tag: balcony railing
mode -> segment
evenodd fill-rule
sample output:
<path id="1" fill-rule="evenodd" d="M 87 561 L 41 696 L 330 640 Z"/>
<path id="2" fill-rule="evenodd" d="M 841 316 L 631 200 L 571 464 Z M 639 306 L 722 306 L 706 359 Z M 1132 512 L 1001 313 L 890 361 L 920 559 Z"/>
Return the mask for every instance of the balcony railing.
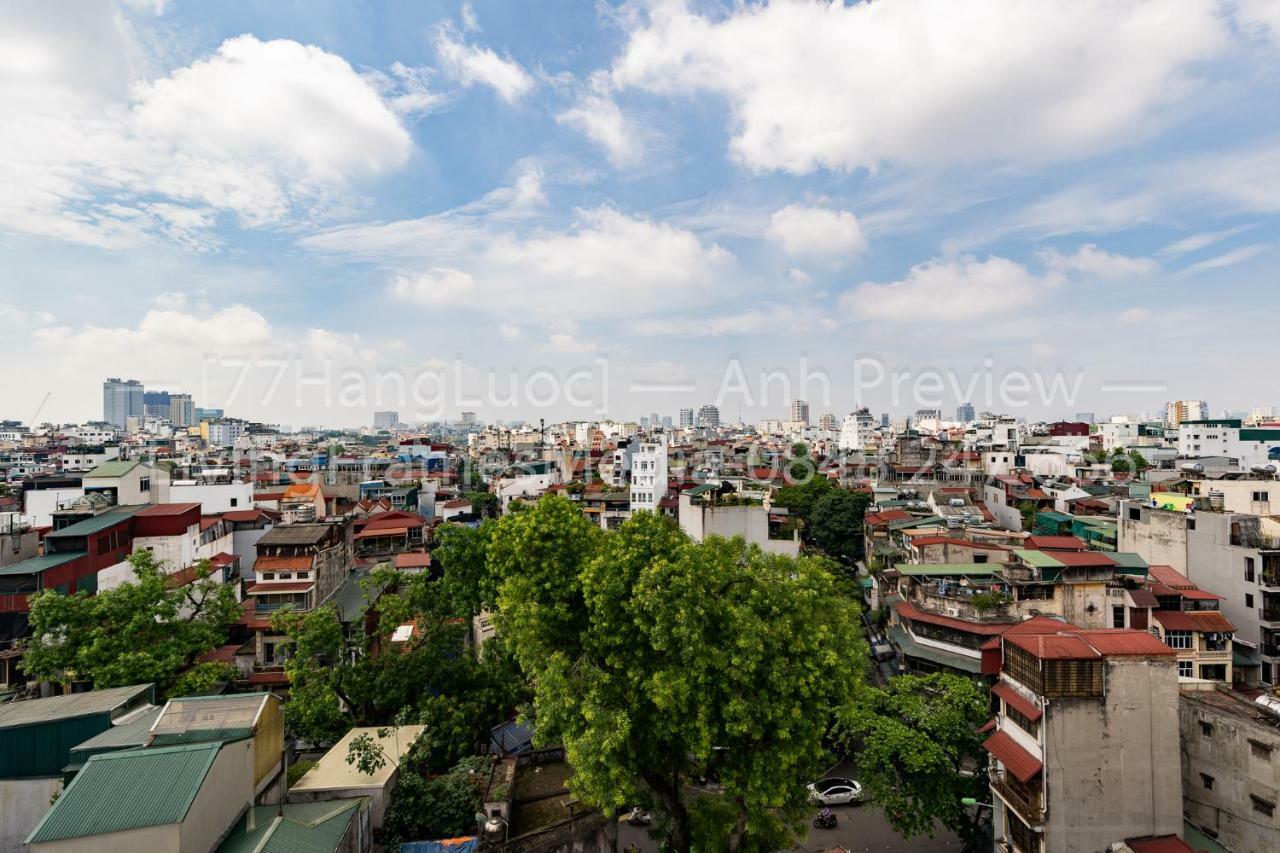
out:
<path id="1" fill-rule="evenodd" d="M 1040 804 L 1041 798 L 1039 789 L 1023 785 L 1000 771 L 992 771 L 991 776 L 991 785 L 1001 798 L 1011 805 L 1029 826 L 1035 827 L 1043 823 L 1044 813 Z"/>

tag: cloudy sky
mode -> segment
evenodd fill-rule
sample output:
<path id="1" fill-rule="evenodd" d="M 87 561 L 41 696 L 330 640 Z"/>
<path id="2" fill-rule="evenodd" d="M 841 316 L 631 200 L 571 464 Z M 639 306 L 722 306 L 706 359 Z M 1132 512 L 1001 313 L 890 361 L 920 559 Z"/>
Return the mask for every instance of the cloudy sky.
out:
<path id="1" fill-rule="evenodd" d="M 1280 3 L 1275 0 L 876 0 L 867 3 L 553 0 L 227 2 L 147 1 L 15 2 L 0 20 L 0 416 L 28 420 L 49 392 L 40 420 L 99 417 L 103 376 L 129 375 L 242 416 L 291 423 L 367 424 L 374 408 L 397 408 L 406 420 L 476 410 L 487 419 L 660 415 L 719 398 L 726 417 L 782 417 L 791 394 L 810 398 L 815 412 L 847 413 L 857 395 L 878 411 L 907 412 L 932 399 L 949 411 L 962 397 L 1001 408 L 1000 386 L 1014 375 L 1070 390 L 1047 402 L 1030 393 L 1026 416 L 1153 411 L 1167 398 L 1207 398 L 1214 412 L 1280 402 L 1267 353 L 1274 338 L 1280 169 Z"/>

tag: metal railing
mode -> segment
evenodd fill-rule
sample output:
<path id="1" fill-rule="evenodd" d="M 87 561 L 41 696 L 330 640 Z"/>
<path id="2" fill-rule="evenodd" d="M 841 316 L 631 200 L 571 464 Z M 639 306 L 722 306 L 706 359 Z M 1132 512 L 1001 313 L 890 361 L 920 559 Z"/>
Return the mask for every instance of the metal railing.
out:
<path id="1" fill-rule="evenodd" d="M 1030 826 L 1037 826 L 1043 822 L 1044 812 L 1040 803 L 1041 799 L 1039 790 L 1030 788 L 1007 778 L 1007 774 L 993 770 L 990 777 L 991 785 L 1001 798 L 1011 805 Z"/>

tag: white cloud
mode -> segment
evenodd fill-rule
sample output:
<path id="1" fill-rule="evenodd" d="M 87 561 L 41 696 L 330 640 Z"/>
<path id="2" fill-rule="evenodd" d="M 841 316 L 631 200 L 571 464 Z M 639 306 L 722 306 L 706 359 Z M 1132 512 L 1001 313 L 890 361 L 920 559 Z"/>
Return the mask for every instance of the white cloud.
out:
<path id="1" fill-rule="evenodd" d="M 71 23 L 51 4 L 28 6 L 0 41 L 0 111 L 24 119 L 0 124 L 0 228 L 109 247 L 136 247 L 158 234 L 200 250 L 215 245 L 211 232 L 220 213 L 233 213 L 244 226 L 263 226 L 309 216 L 334 200 L 352 181 L 383 174 L 405 163 L 413 143 L 393 109 L 377 90 L 343 59 L 320 49 L 284 40 L 264 42 L 248 35 L 229 39 L 214 53 L 154 79 L 139 79 L 138 49 L 128 24 L 105 4 L 88 4 Z"/>
<path id="2" fill-rule="evenodd" d="M 1135 307 L 1121 312 L 1116 318 L 1122 323 L 1129 325 L 1140 324 L 1150 320 L 1152 316 L 1152 312 L 1147 309 Z"/>
<path id="3" fill-rule="evenodd" d="M 610 161 L 616 167 L 623 168 L 637 165 L 644 161 L 648 145 L 653 141 L 651 134 L 638 123 L 624 115 L 614 100 L 608 95 L 590 92 L 582 95 L 575 105 L 557 115 L 556 122 L 577 129 L 604 150 Z"/>
<path id="4" fill-rule="evenodd" d="M 1110 253 L 1092 244 L 1086 244 L 1070 255 L 1064 255 L 1052 250 L 1040 253 L 1048 268 L 1065 273 L 1076 272 L 1090 278 L 1105 280 L 1112 280 L 1147 276 L 1159 269 L 1157 264 L 1153 259 L 1127 256 Z"/>
<path id="5" fill-rule="evenodd" d="M 445 26 L 437 30 L 435 46 L 444 69 L 466 88 L 478 83 L 491 86 L 506 103 L 514 103 L 534 88 L 534 80 L 520 64 L 511 59 L 500 56 L 491 49 L 467 44 L 459 38 L 453 27 Z"/>
<path id="6" fill-rule="evenodd" d="M 593 342 L 580 340 L 574 335 L 569 333 L 554 333 L 549 335 L 548 341 L 540 349 L 547 352 L 566 353 L 592 353 L 600 350 L 599 345 Z"/>
<path id="7" fill-rule="evenodd" d="M 518 324 L 500 323 L 498 329 L 500 336 L 507 340 L 520 340 L 523 336 L 523 332 Z"/>
<path id="8" fill-rule="evenodd" d="M 476 32 L 480 31 L 479 21 L 473 6 L 470 0 L 466 0 L 460 8 L 459 15 L 464 30 L 468 32 Z"/>
<path id="9" fill-rule="evenodd" d="M 1156 254 L 1162 256 L 1176 256 L 1195 252 L 1208 247 L 1230 237 L 1255 227 L 1254 223 L 1217 231 L 1197 233 L 1164 246 Z"/>
<path id="10" fill-rule="evenodd" d="M 716 337 L 750 335 L 773 335 L 781 333 L 804 334 L 831 331 L 838 327 L 838 322 L 825 310 L 813 304 L 770 303 L 732 312 L 693 317 L 672 317 L 641 320 L 632 326 L 637 334 L 648 336 L 705 336 Z"/>
<path id="11" fill-rule="evenodd" d="M 716 18 L 691 12 L 684 0 L 660 0 L 633 17 L 629 42 L 611 69 L 612 84 L 676 96 L 705 90 L 727 97 L 733 112 L 732 155 L 752 168 L 806 173 L 815 169 L 875 168 L 884 161 L 931 163 L 993 159 L 1040 160 L 1081 155 L 1126 143 L 1157 128 L 1168 106 L 1182 99 L 1194 85 L 1191 66 L 1219 54 L 1230 40 L 1214 0 L 1191 0 L 1173 5 L 1157 0 L 1079 0 L 1069 4 L 1015 0 L 926 0 L 848 4 L 784 1 L 744 5 Z"/>
<path id="12" fill-rule="evenodd" d="M 451 304 L 465 304 L 474 298 L 476 285 L 473 276 L 460 270 L 445 268 L 433 268 L 422 272 L 394 277 L 388 288 L 389 295 L 398 300 L 406 302 L 430 305 Z"/>
<path id="13" fill-rule="evenodd" d="M 1235 12 L 1237 20 L 1245 30 L 1269 38 L 1280 46 L 1280 4 L 1273 0 L 1235 0 Z"/>
<path id="14" fill-rule="evenodd" d="M 765 235 L 780 244 L 787 253 L 795 255 L 843 255 L 861 252 L 865 248 L 866 242 L 856 217 L 848 211 L 792 204 L 773 213 Z"/>
<path id="15" fill-rule="evenodd" d="M 912 267 L 904 279 L 886 283 L 865 282 L 839 297 L 839 307 L 845 315 L 896 323 L 968 320 L 1008 313 L 1027 307 L 1045 290 L 1062 282 L 1060 274 L 1036 275 L 1017 262 L 996 255 L 980 261 L 972 256 L 950 261 L 935 260 Z"/>
<path id="16" fill-rule="evenodd" d="M 1192 264 L 1179 271 L 1179 275 L 1188 276 L 1207 271 L 1236 265 L 1247 261 L 1271 249 L 1271 244 L 1255 244 L 1242 247 Z"/>

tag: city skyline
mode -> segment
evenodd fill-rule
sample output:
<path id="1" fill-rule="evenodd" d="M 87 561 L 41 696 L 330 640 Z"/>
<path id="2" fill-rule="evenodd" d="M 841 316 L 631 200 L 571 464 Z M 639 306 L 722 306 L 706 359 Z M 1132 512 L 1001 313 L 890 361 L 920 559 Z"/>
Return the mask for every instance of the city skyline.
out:
<path id="1" fill-rule="evenodd" d="M 984 51 L 982 84 L 958 86 L 970 51 L 943 47 L 927 66 L 906 52 L 866 64 L 840 45 L 890 42 L 916 25 L 908 3 L 835 5 L 560 4 L 553 13 L 489 2 L 393 4 L 374 17 L 341 3 L 309 5 L 306 15 L 276 4 L 85 3 L 80 13 L 21 3 L 3 25 L 29 48 L 6 67 L 0 99 L 31 120 L 0 135 L 0 153 L 14 166 L 0 211 L 1 315 L 12 365 L 8 416 L 25 418 L 53 388 L 44 417 L 82 421 L 98 380 L 85 363 L 264 420 L 359 424 L 372 409 L 412 410 L 412 400 L 341 402 L 343 371 L 460 372 L 480 391 L 495 376 L 546 370 L 560 378 L 610 362 L 609 411 L 626 417 L 713 401 L 734 357 L 751 378 L 781 368 L 798 381 L 801 360 L 832 377 L 829 402 L 795 387 L 818 410 L 919 408 L 852 396 L 854 361 L 868 355 L 891 367 L 1083 377 L 1071 401 L 1025 408 L 1028 417 L 1149 408 L 1213 392 L 1218 410 L 1246 409 L 1258 401 L 1250 378 L 1224 367 L 1246 362 L 1265 329 L 1275 234 L 1280 114 L 1253 105 L 1274 102 L 1280 31 L 1265 2 L 1131 3 L 1079 3 L 1067 19 L 1035 14 L 1035 4 L 930 4 L 922 26 Z M 330 370 L 330 395 L 263 396 L 281 360 L 301 381 Z M 726 416 L 767 417 L 786 397 L 763 404 L 721 399 Z M 811 35 L 804 74 L 784 62 Z M 250 374 L 238 399 L 226 399 L 241 371 Z M 550 417 L 573 417 L 573 406 L 549 406 Z M 770 62 L 739 48 L 750 38 Z M 841 110 L 817 108 L 839 91 Z M 892 82 L 895 108 L 879 95 Z"/>

